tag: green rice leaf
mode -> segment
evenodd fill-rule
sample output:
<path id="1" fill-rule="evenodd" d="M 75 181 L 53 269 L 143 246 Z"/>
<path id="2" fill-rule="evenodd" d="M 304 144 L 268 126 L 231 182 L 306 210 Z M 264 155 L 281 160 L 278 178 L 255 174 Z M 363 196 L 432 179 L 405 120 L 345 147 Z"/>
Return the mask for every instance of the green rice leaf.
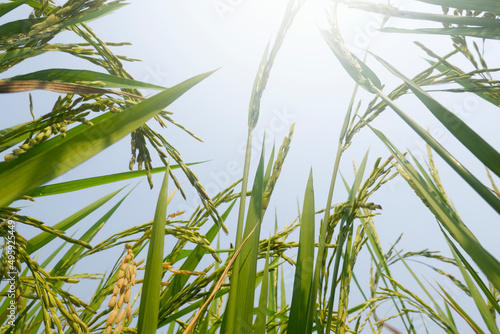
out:
<path id="1" fill-rule="evenodd" d="M 410 29 L 406 29 L 390 27 L 386 27 L 381 29 L 382 32 L 395 33 L 425 34 L 438 35 L 449 35 L 453 36 L 458 35 L 462 35 L 481 38 L 490 39 L 497 39 L 500 34 L 500 28 L 469 27 L 443 28 L 428 28 Z"/>
<path id="2" fill-rule="evenodd" d="M 119 1 L 111 2 L 99 9 L 94 11 L 84 13 L 82 16 L 64 24 L 64 28 L 70 25 L 75 25 L 77 24 L 91 21 L 108 14 L 124 6 L 128 5 L 128 3 L 124 3 L 120 0 Z"/>
<path id="3" fill-rule="evenodd" d="M 43 184 L 75 167 L 124 137 L 142 125 L 187 91 L 212 73 L 208 72 L 189 79 L 133 106 L 117 114 L 107 113 L 93 119 L 94 126 L 81 125 L 69 130 L 65 139 L 55 137 L 29 150 L 12 161 L 0 163 L 0 183 L 3 187 L 4 196 L 0 197 L 0 207 L 9 205 L 13 201 Z"/>
<path id="4" fill-rule="evenodd" d="M 31 26 L 44 20 L 40 18 L 32 18 L 34 19 L 28 18 L 30 19 L 22 19 L 9 22 L 4 24 L 0 26 L 0 44 L 3 44 L 5 40 L 14 35 L 22 34 L 27 32 Z"/>
<path id="5" fill-rule="evenodd" d="M 1 17 L 13 10 L 21 5 L 22 5 L 29 1 L 27 0 L 17 0 L 19 1 L 14 1 L 0 4 L 0 17 Z"/>
<path id="6" fill-rule="evenodd" d="M 132 171 L 87 178 L 64 182 L 43 186 L 38 187 L 29 192 L 27 195 L 33 197 L 40 197 L 61 194 L 80 190 L 102 185 L 121 181 L 138 177 L 145 176 L 147 172 L 144 170 L 139 170 L 135 171 Z M 166 171 L 166 167 L 159 167 L 151 169 L 150 173 L 154 174 Z M 178 169 L 180 165 L 171 165 L 170 170 Z M 199 164 L 204 162 L 186 163 L 187 166 Z"/>
<path id="7" fill-rule="evenodd" d="M 466 268 L 468 273 L 474 280 L 483 293 L 487 298 L 492 306 L 499 315 L 500 313 L 500 306 L 496 299 L 478 274 L 476 270 L 472 267 L 464 256 L 459 250 L 448 236 L 448 235 L 444 233 L 445 238 L 447 239 L 448 245 L 452 248 L 456 255 L 460 260 L 462 265 Z"/>
<path id="8" fill-rule="evenodd" d="M 314 199 L 313 176 L 311 168 L 306 188 L 302 213 L 300 221 L 300 231 L 298 253 L 293 288 L 289 319 L 288 333 L 295 334 L 310 333 L 312 330 L 314 319 L 312 318 L 313 310 L 316 306 L 316 302 L 310 298 L 310 294 L 315 292 L 313 277 L 314 271 L 314 262 L 315 218 Z"/>
<path id="9" fill-rule="evenodd" d="M 77 245 L 73 245 L 66 253 L 58 262 L 51 271 L 51 275 L 56 276 L 62 276 L 66 274 L 67 270 L 81 259 L 80 257 L 84 250 L 84 247 Z M 94 224 L 83 234 L 80 240 L 90 243 L 97 234 L 105 225 L 127 197 L 135 188 L 132 189 L 120 199 L 120 201 L 116 204 L 108 211 Z"/>
<path id="10" fill-rule="evenodd" d="M 163 87 L 143 82 L 94 71 L 87 70 L 65 69 L 53 68 L 16 76 L 5 80 L 15 81 L 22 80 L 34 80 L 54 82 L 77 83 L 83 83 L 88 86 L 103 88 L 118 88 L 145 89 L 164 90 L 166 87 Z"/>
<path id="11" fill-rule="evenodd" d="M 452 24 L 463 25 L 476 26 L 484 28 L 500 28 L 500 20 L 496 19 L 480 17 L 475 17 L 452 15 L 446 15 L 440 14 L 428 13 L 405 11 L 398 11 L 394 13 L 389 14 L 394 17 L 399 17 L 407 19 L 412 19 L 429 21 Z"/>
<path id="12" fill-rule="evenodd" d="M 61 231 L 65 231 L 76 224 L 84 218 L 93 212 L 106 203 L 122 190 L 122 188 L 101 198 L 75 213 L 58 223 L 53 226 L 53 229 Z M 28 254 L 31 254 L 39 249 L 57 237 L 55 235 L 48 232 L 42 232 L 28 241 L 26 250 Z"/>
<path id="13" fill-rule="evenodd" d="M 374 57 L 388 69 L 392 73 L 404 81 L 413 92 L 437 119 L 472 153 L 487 167 L 498 176 L 500 176 L 500 154 L 490 145 L 464 122 L 453 113 L 444 107 L 410 79 L 406 77 L 395 68 L 378 56 L 374 55 Z"/>
<path id="14" fill-rule="evenodd" d="M 430 4 L 447 7 L 480 11 L 500 12 L 500 5 L 498 1 L 494 0 L 477 0 L 472 2 L 467 0 L 418 0 L 418 1 Z"/>
<path id="15" fill-rule="evenodd" d="M 387 96 L 377 88 L 373 87 L 379 97 L 381 97 L 417 134 L 433 149 L 461 176 L 463 180 L 467 182 L 489 205 L 499 213 L 500 213 L 500 200 L 483 184 L 453 156 L 437 141 L 417 123 L 412 119 Z"/>
<path id="16" fill-rule="evenodd" d="M 450 248 L 454 256 L 456 263 L 459 268 L 462 275 L 467 285 L 473 299 L 483 319 L 489 330 L 493 334 L 500 334 L 500 332 L 496 324 L 496 322 L 489 310 L 487 304 L 484 300 L 472 279 L 467 272 L 464 266 L 452 247 L 450 245 Z"/>
<path id="17" fill-rule="evenodd" d="M 264 186 L 264 148 L 263 146 L 255 177 L 244 230 L 243 239 L 245 239 L 253 230 L 256 226 L 255 232 L 250 237 L 242 249 L 234 264 L 231 277 L 231 282 L 229 298 L 224 316 L 223 325 L 223 332 L 230 333 L 239 333 L 247 331 L 252 328 L 253 320 L 253 306 L 254 302 L 258 247 L 260 231 L 260 226 L 263 214 L 262 205 Z"/>
<path id="18" fill-rule="evenodd" d="M 441 199 L 432 189 L 399 150 L 386 138 L 384 134 L 368 125 L 386 146 L 398 161 L 400 165 L 404 170 L 407 175 L 408 181 L 417 194 L 424 202 L 442 225 L 467 253 L 484 273 L 496 288 L 500 290 L 500 262 L 486 250 L 467 227 L 454 213 L 447 203 L 442 201 Z"/>
<path id="19" fill-rule="evenodd" d="M 268 242 L 265 263 L 261 288 L 261 291 L 259 299 L 259 304 L 257 310 L 257 314 L 256 319 L 254 325 L 254 334 L 265 334 L 266 330 L 266 324 L 268 296 L 269 282 L 269 265 L 270 243 L 270 239 L 269 237 Z"/>
<path id="20" fill-rule="evenodd" d="M 163 270 L 162 266 L 163 260 L 167 204 L 168 198 L 168 182 L 169 174 L 167 170 L 165 173 L 157 204 L 151 232 L 143 286 L 140 303 L 137 329 L 138 333 L 147 334 L 152 334 L 156 333 L 158 325 L 158 319 L 162 274 Z"/>
<path id="21" fill-rule="evenodd" d="M 348 197 L 348 202 L 350 203 L 350 207 L 344 211 L 340 222 L 338 242 L 336 248 L 334 268 L 332 278 L 331 289 L 328 304 L 328 308 L 326 328 L 326 333 L 330 333 L 330 327 L 332 322 L 333 306 L 335 299 L 335 293 L 336 291 L 338 274 L 340 266 L 340 258 L 342 253 L 343 245 L 346 239 L 345 227 L 350 224 L 352 224 L 352 213 L 355 207 L 356 194 L 358 193 L 363 177 L 366 166 L 369 151 L 367 151 L 356 173 L 355 178 Z"/>
<path id="22" fill-rule="evenodd" d="M 458 314 L 464 318 L 464 319 L 476 333 L 480 334 L 484 334 L 484 332 L 476 323 L 467 313 L 452 297 L 442 286 L 438 284 L 441 290 L 445 296 L 442 296 L 445 301 L 452 306 L 452 307 Z"/>

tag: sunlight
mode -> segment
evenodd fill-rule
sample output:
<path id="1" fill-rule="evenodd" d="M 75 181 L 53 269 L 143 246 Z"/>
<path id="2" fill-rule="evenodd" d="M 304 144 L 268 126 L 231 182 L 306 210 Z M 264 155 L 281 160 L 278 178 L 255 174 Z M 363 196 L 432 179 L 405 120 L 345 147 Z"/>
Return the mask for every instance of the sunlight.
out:
<path id="1" fill-rule="evenodd" d="M 325 9 L 331 7 L 331 1 L 323 0 L 306 0 L 299 11 L 297 16 L 294 21 L 293 26 L 301 30 L 317 30 L 317 26 L 320 22 L 325 21 Z M 273 0 L 269 1 L 257 0 L 259 1 L 254 1 L 247 7 L 249 15 L 257 17 L 261 20 L 263 25 L 268 26 L 268 25 L 279 26 L 283 18 L 288 2 L 287 0 Z"/>

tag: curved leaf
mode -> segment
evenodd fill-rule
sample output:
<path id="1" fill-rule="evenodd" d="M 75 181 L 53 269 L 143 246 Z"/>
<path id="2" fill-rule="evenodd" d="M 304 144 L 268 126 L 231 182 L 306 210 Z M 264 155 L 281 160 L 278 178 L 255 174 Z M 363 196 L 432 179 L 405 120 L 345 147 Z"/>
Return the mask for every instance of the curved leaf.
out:
<path id="1" fill-rule="evenodd" d="M 17 159 L 7 162 L 0 163 L 0 182 L 4 196 L 0 197 L 0 207 L 5 206 L 41 185 L 77 166 L 119 140 L 142 125 L 187 91 L 212 73 L 208 72 L 189 79 L 117 114 L 107 113 L 93 119 L 94 126 L 81 125 L 69 130 L 65 139 L 58 137 L 53 138 L 35 147 L 20 155 Z"/>
<path id="2" fill-rule="evenodd" d="M 55 82 L 75 83 L 76 84 L 84 82 L 86 86 L 91 86 L 101 88 L 139 88 L 159 90 L 166 89 L 163 87 L 134 80 L 94 71 L 87 70 L 65 69 L 53 68 L 16 76 L 5 80 L 15 81 L 24 80 L 33 80 Z"/>
<path id="3" fill-rule="evenodd" d="M 410 79 L 406 77 L 395 68 L 381 58 L 372 54 L 372 55 L 392 73 L 404 81 L 412 91 L 437 119 L 473 154 L 488 168 L 500 177 L 500 154 L 490 145 L 457 116 L 443 106 L 420 87 Z"/>

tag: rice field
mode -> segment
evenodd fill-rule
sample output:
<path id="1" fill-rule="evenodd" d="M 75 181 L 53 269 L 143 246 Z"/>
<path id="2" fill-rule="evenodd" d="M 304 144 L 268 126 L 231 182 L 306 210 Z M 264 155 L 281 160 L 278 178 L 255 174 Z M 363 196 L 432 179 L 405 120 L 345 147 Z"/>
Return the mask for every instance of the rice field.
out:
<path id="1" fill-rule="evenodd" d="M 467 111 L 449 107 L 449 100 L 473 98 L 497 112 L 500 104 L 496 62 L 500 23 L 500 5 L 495 1 L 411 0 L 394 5 L 369 1 L 325 1 L 316 33 L 344 78 L 338 85 L 352 88 L 348 94 L 335 94 L 335 122 L 330 133 L 301 132 L 305 118 L 284 121 L 285 108 L 275 114 L 285 134 L 279 138 L 261 123 L 269 111 L 267 99 L 272 98 L 274 75 L 283 74 L 282 64 L 292 60 L 279 57 L 304 12 L 315 4 L 313 0 L 284 0 L 277 27 L 262 49 L 249 86 L 245 124 L 232 124 L 226 119 L 214 119 L 206 126 L 212 133 L 233 127 L 241 129 L 242 147 L 223 172 L 213 170 L 202 151 L 190 150 L 182 141 L 202 142 L 190 119 L 176 113 L 177 101 L 188 101 L 200 109 L 204 104 L 190 93 L 208 91 L 212 79 L 221 73 L 239 81 L 246 77 L 216 68 L 186 77 L 169 86 L 160 81 L 161 69 L 136 79 L 129 70 L 139 60 L 127 52 L 128 41 L 106 41 L 90 22 L 108 25 L 110 15 L 119 17 L 128 4 L 120 0 L 71 0 L 67 2 L 11 0 L 0 4 L 0 38 L 0 90 L 3 109 L 0 136 L 0 232 L 2 236 L 0 266 L 0 333 L 271 333 L 499 333 L 500 253 L 477 235 L 479 226 L 495 237 L 498 233 L 500 158 L 498 138 L 491 135 L 496 118 L 469 118 Z M 418 41 L 412 46 L 422 58 L 391 60 L 399 51 L 375 52 L 377 40 L 356 51 L 346 33 L 345 10 L 376 18 L 380 34 L 412 41 L 422 36 L 440 44 Z M 429 240 L 401 234 L 406 224 L 417 221 L 435 228 L 428 237 L 442 240 L 442 249 L 429 250 Z M 75 59 L 75 68 L 48 68 L 36 60 L 48 54 L 61 54 Z M 425 158 L 396 140 L 400 131 L 419 139 Z M 302 136 L 335 138 L 322 147 L 293 147 Z M 236 9 L 236 2 L 213 1 L 218 16 Z M 382 120 L 389 113 L 405 128 L 393 128 Z M 50 92 L 48 106 L 39 106 L 38 91 Z M 224 188 L 214 187 L 206 176 L 224 178 Z M 23 110 L 22 123 L 10 108 L 11 101 Z M 111 152 L 126 146 L 129 161 Z M 431 117 L 444 131 L 439 133 L 428 127 Z M 321 165 L 294 156 L 321 157 Z M 59 220 L 44 221 L 43 211 L 52 212 Z M 371 146 L 380 145 L 384 153 L 376 157 Z M 140 202 L 147 199 L 153 209 L 145 212 Z M 233 144 L 227 139 L 215 144 L 223 149 Z M 387 242 L 387 224 L 397 237 Z M 288 173 L 295 168 L 305 175 L 291 178 Z M 297 200 L 283 204 L 291 191 Z M 400 191 L 386 195 L 396 183 Z M 234 180 L 225 174 L 237 170 Z M 91 161 L 103 161 L 94 169 Z M 84 175 L 71 174 L 85 168 Z M 29 13 L 20 19 L 14 13 Z"/>

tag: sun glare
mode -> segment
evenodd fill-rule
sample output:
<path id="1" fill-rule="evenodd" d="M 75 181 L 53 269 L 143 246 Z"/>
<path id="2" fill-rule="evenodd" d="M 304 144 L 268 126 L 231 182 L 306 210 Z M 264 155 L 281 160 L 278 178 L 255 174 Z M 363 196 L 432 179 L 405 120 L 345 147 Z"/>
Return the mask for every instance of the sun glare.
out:
<path id="1" fill-rule="evenodd" d="M 293 22 L 293 26 L 301 30 L 315 30 L 326 22 L 325 10 L 331 7 L 331 1 L 323 0 L 306 0 L 300 9 Z M 247 7 L 248 14 L 262 22 L 262 25 L 267 26 L 271 25 L 277 27 L 278 27 L 282 20 L 288 3 L 288 0 L 258 0 L 253 2 Z"/>

